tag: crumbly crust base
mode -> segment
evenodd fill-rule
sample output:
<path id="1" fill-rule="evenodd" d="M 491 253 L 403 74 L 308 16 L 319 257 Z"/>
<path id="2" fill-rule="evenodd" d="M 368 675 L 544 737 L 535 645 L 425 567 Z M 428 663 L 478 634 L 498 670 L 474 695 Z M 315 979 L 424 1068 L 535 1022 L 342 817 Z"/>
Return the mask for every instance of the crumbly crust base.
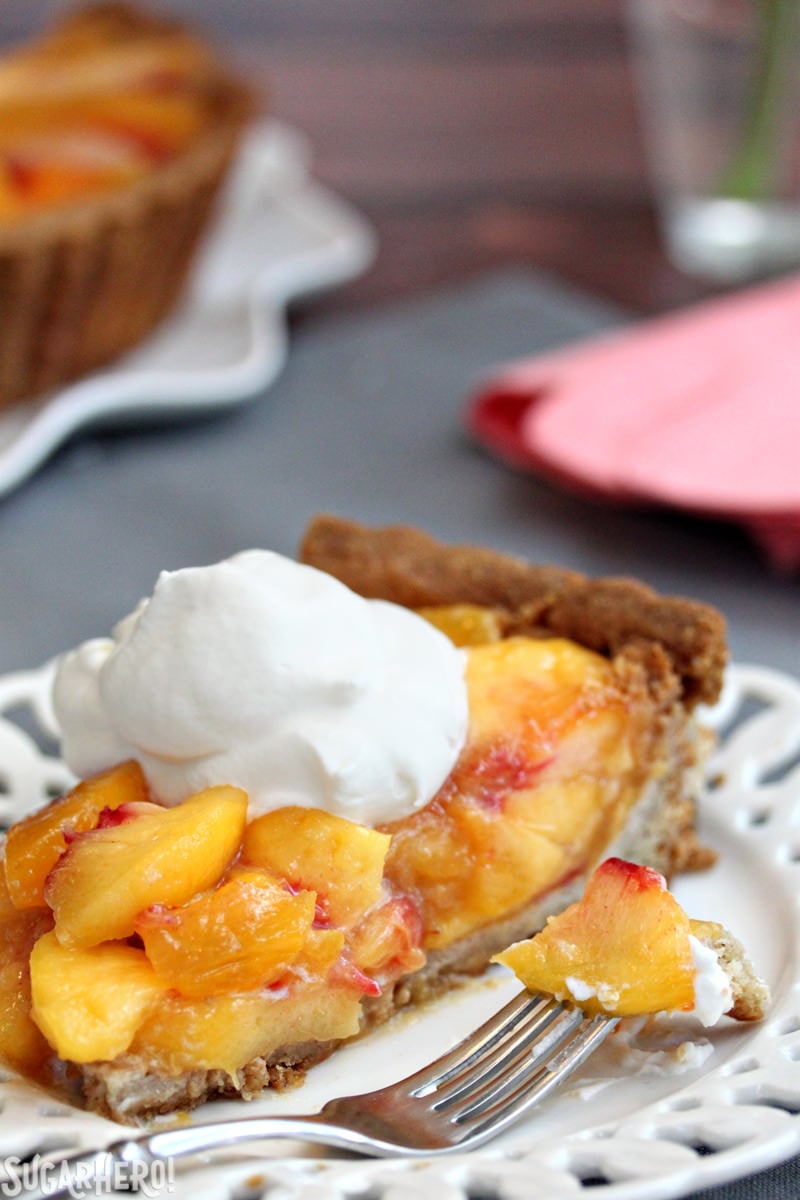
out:
<path id="1" fill-rule="evenodd" d="M 727 1015 L 741 1021 L 757 1021 L 764 1017 L 769 1006 L 770 994 L 767 984 L 760 978 L 740 941 L 717 922 L 702 922 L 694 921 L 693 932 L 707 948 L 713 950 L 731 985 L 733 1004 Z"/>
<path id="2" fill-rule="evenodd" d="M 715 856 L 698 843 L 695 827 L 694 786 L 704 749 L 686 710 L 699 699 L 713 700 L 718 692 L 725 658 L 724 625 L 713 610 L 689 601 L 665 599 L 634 581 L 606 581 L 596 598 L 593 584 L 576 573 L 530 566 L 483 549 L 445 547 L 413 529 L 370 530 L 326 516 L 313 522 L 302 544 L 302 559 L 329 572 L 360 593 L 413 606 L 467 602 L 491 605 L 501 610 L 506 633 L 565 636 L 612 655 L 617 679 L 634 704 L 648 706 L 659 765 L 609 853 L 644 862 L 670 877 L 674 872 L 708 865 Z M 220 1070 L 196 1070 L 171 1078 L 151 1073 L 145 1062 L 130 1054 L 110 1063 L 89 1064 L 79 1072 L 87 1106 L 123 1123 L 191 1107 L 217 1095 L 255 1098 L 266 1086 L 281 1090 L 301 1082 L 307 1070 L 333 1052 L 341 1042 L 282 1047 L 245 1065 L 235 1080 Z M 429 955 L 425 967 L 385 988 L 381 996 L 363 1002 L 361 1033 L 388 1020 L 399 1009 L 424 1003 L 484 970 L 492 955 L 539 929 L 548 917 L 579 897 L 583 878 L 571 881 L 521 910 Z"/>

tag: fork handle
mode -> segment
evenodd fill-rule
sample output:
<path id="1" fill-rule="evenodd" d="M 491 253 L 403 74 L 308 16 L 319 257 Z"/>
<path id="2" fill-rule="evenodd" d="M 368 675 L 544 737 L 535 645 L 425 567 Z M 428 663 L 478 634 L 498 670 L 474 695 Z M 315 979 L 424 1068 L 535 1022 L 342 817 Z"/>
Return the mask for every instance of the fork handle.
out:
<path id="1" fill-rule="evenodd" d="M 147 1155 L 147 1161 L 166 1160 L 250 1141 L 265 1139 L 289 1139 L 310 1142 L 375 1156 L 397 1153 L 397 1146 L 328 1120 L 325 1109 L 318 1113 L 307 1115 L 271 1115 L 246 1117 L 165 1130 L 126 1142 L 116 1143 L 108 1149 L 123 1153 L 130 1147 L 134 1153 Z"/>
<path id="2" fill-rule="evenodd" d="M 282 1115 L 244 1118 L 173 1129 L 116 1141 L 104 1149 L 80 1152 L 53 1162 L 40 1163 L 36 1172 L 27 1163 L 12 1180 L 13 1190 L 5 1193 L 29 1200 L 53 1200 L 57 1197 L 94 1194 L 91 1185 L 111 1180 L 117 1186 L 143 1184 L 152 1164 L 245 1142 L 267 1139 L 290 1139 L 322 1144 L 373 1156 L 397 1152 L 396 1147 L 340 1126 L 330 1124 L 319 1114 L 301 1116 Z"/>

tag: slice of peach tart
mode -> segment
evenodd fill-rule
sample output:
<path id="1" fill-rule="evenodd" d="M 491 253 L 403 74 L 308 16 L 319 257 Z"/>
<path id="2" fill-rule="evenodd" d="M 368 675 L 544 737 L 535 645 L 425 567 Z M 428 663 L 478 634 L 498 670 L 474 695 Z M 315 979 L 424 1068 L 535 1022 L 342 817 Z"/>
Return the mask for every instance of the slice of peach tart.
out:
<path id="1" fill-rule="evenodd" d="M 67 794 L 8 831 L 0 893 L 0 938 L 4 939 L 0 1057 L 40 1080 L 67 1071 L 89 1107 L 123 1122 L 189 1107 L 217 1094 L 254 1096 L 292 1083 L 344 1041 L 461 981 L 577 899 L 595 866 L 615 854 L 667 875 L 713 861 L 695 837 L 694 810 L 704 743 L 694 709 L 718 694 L 726 656 L 723 619 L 705 605 L 661 596 L 630 580 L 588 580 L 576 573 L 534 566 L 480 548 L 448 547 L 406 528 L 371 530 L 327 516 L 311 524 L 298 563 L 266 551 L 248 551 L 216 565 L 161 574 L 153 593 L 106 637 L 87 642 L 60 660 L 53 691 L 65 759 L 81 781 Z"/>

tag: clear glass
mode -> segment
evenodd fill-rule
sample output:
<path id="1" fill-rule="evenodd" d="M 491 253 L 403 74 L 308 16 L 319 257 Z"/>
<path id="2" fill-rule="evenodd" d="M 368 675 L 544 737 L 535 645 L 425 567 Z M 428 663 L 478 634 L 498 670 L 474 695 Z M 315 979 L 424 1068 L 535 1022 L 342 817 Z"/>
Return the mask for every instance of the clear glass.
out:
<path id="1" fill-rule="evenodd" d="M 641 105 L 643 130 L 668 253 L 681 269 L 719 282 L 736 282 L 773 273 L 800 263 L 800 0 L 628 0 L 632 51 Z"/>

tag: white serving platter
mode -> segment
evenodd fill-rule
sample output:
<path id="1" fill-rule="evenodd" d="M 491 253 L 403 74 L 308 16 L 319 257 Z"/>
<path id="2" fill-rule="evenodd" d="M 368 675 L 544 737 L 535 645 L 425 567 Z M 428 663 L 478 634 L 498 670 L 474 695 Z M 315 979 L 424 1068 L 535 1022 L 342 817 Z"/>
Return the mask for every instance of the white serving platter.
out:
<path id="1" fill-rule="evenodd" d="M 132 420 L 157 421 L 225 409 L 256 397 L 275 379 L 285 362 L 288 346 L 286 311 L 290 301 L 341 284 L 365 270 L 375 254 L 375 239 L 369 223 L 346 202 L 316 182 L 310 172 L 310 150 L 303 135 L 272 120 L 252 128 L 244 143 L 222 199 L 216 221 L 201 251 L 181 306 L 150 338 L 114 364 L 63 389 L 17 405 L 0 414 L 0 496 L 9 492 L 35 471 L 69 436 L 82 429 Z"/>

